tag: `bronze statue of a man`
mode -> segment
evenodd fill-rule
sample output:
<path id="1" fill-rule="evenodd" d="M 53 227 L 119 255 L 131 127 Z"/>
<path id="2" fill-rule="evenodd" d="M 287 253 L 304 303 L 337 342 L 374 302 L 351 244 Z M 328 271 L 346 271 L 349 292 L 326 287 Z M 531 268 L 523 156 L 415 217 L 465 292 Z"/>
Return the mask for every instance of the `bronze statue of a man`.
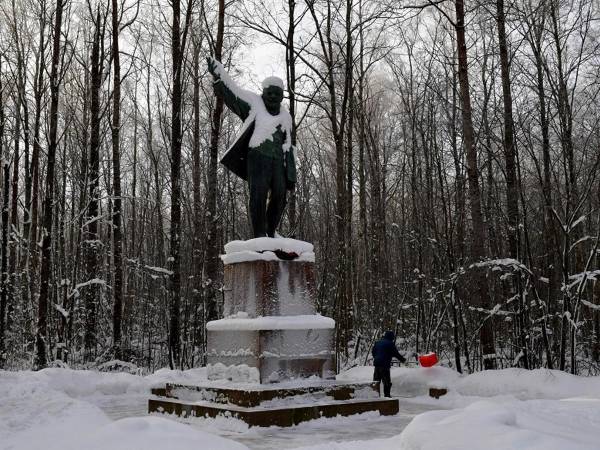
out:
<path id="1" fill-rule="evenodd" d="M 262 82 L 263 92 L 259 95 L 241 88 L 235 83 L 220 63 L 212 58 L 208 58 L 208 69 L 214 79 L 214 90 L 217 95 L 222 95 L 226 106 L 244 121 L 241 131 L 233 144 L 221 159 L 221 163 L 237 175 L 248 182 L 250 199 L 249 208 L 254 237 L 274 237 L 286 204 L 286 191 L 293 189 L 296 182 L 296 169 L 291 138 L 292 120 L 290 114 L 281 104 L 284 93 L 283 81 L 276 77 L 268 77 Z"/>

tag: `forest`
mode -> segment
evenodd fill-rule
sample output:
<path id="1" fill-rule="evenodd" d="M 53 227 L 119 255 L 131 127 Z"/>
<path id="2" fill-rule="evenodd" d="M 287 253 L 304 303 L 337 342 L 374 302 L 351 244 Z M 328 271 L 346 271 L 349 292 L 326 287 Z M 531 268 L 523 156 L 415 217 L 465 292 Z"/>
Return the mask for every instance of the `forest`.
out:
<path id="1" fill-rule="evenodd" d="M 205 363 L 207 321 L 222 317 L 222 266 L 219 256 L 228 241 L 250 238 L 247 185 L 220 165 L 219 158 L 234 140 L 241 123 L 214 93 L 205 58 L 214 56 L 245 88 L 259 92 L 260 80 L 252 79 L 253 56 L 261 51 L 259 43 L 279 47 L 286 105 L 293 119 L 292 143 L 296 148 L 298 182 L 289 199 L 280 234 L 315 244 L 318 310 L 336 321 L 336 352 L 339 369 L 365 364 L 373 342 L 389 329 L 396 331 L 399 349 L 415 355 L 434 350 L 445 364 L 461 372 L 510 367 L 557 369 L 580 375 L 600 375 L 600 176 L 600 3 L 591 0 L 6 0 L 0 4 L 0 368 L 91 367 L 119 359 L 145 370 L 195 367 Z"/>

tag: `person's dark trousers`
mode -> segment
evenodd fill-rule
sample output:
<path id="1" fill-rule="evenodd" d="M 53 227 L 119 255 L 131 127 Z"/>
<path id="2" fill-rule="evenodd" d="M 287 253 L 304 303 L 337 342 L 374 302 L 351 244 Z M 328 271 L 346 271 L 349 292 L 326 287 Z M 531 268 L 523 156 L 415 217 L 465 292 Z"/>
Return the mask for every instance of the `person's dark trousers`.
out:
<path id="1" fill-rule="evenodd" d="M 375 367 L 374 372 L 374 378 L 373 376 L 374 381 L 379 381 L 383 384 L 384 392 L 384 397 L 391 397 L 391 386 L 392 386 L 390 374 L 390 368 L 382 367 Z"/>
<path id="2" fill-rule="evenodd" d="M 250 214 L 254 237 L 273 236 L 279 223 L 286 204 L 286 177 L 283 159 L 269 157 L 250 149 L 248 153 L 248 181 L 250 198 L 249 203 Z"/>

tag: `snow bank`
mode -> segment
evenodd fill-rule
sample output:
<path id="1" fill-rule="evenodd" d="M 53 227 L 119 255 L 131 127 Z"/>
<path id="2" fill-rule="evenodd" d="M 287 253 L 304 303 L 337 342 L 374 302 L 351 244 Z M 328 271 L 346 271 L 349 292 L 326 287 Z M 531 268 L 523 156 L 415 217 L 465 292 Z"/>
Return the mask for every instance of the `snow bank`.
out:
<path id="1" fill-rule="evenodd" d="M 581 377 L 554 370 L 539 369 L 530 371 L 516 368 L 481 372 L 464 376 L 444 367 L 438 366 L 430 368 L 392 368 L 392 395 L 415 396 L 426 394 L 429 387 L 446 387 L 450 392 L 438 400 L 422 397 L 421 401 L 452 409 L 427 412 L 419 415 L 408 425 L 402 433 L 392 438 L 366 441 L 343 442 L 301 448 L 307 450 L 337 449 L 342 450 L 402 450 L 473 449 L 500 450 L 511 448 L 523 450 L 596 450 L 600 441 L 600 377 Z M 366 381 L 372 379 L 373 367 L 355 367 L 337 376 L 337 380 L 354 381 Z"/>
<path id="2" fill-rule="evenodd" d="M 448 388 L 455 386 L 461 375 L 454 370 L 441 366 L 433 366 L 435 367 L 425 368 L 392 367 L 391 371 L 392 387 L 392 395 L 404 397 L 413 397 L 417 396 L 428 395 L 429 388 Z M 339 374 L 336 379 L 342 381 L 353 381 L 357 382 L 372 381 L 374 368 L 371 366 L 357 366 Z"/>
<path id="3" fill-rule="evenodd" d="M 167 449 L 188 450 L 208 449 L 213 450 L 238 450 L 249 449 L 245 445 L 208 433 L 169 419 L 153 416 L 122 419 L 104 426 L 67 448 L 74 450 L 84 449 L 91 450 L 163 450 Z"/>
<path id="4" fill-rule="evenodd" d="M 564 401 L 541 400 L 496 402 L 487 400 L 474 403 L 461 410 L 435 411 L 424 413 L 416 417 L 398 437 L 389 440 L 396 446 L 380 447 L 413 450 L 456 449 L 474 449 L 499 450 L 509 449 L 530 450 L 596 450 L 600 441 L 600 402 Z"/>
<path id="5" fill-rule="evenodd" d="M 572 375 L 561 371 L 544 369 L 528 370 L 516 368 L 510 368 L 501 370 L 479 372 L 459 379 L 454 388 L 459 394 L 472 396 L 489 397 L 499 395 L 512 395 L 520 399 L 562 399 L 572 397 L 583 397 L 600 398 L 600 377 L 584 377 Z"/>
<path id="6" fill-rule="evenodd" d="M 414 397 L 428 394 L 429 388 L 447 388 L 450 394 L 456 394 L 460 397 L 489 397 L 509 395 L 523 400 L 530 399 L 563 399 L 575 397 L 600 398 L 600 377 L 584 377 L 572 375 L 561 371 L 544 369 L 529 370 L 514 368 L 478 372 L 470 375 L 462 375 L 454 370 L 441 366 L 436 366 L 428 368 L 391 367 L 392 395 L 407 397 Z M 372 379 L 373 373 L 373 366 L 358 366 L 341 373 L 336 378 L 342 381 L 368 381 Z"/>
<path id="7" fill-rule="evenodd" d="M 65 393 L 49 388 L 47 384 L 40 381 L 30 372 L 26 374 L 5 372 L 0 372 L 0 397 L 1 401 L 0 416 L 0 449 L 7 450 L 17 450 L 58 449 L 64 447 L 72 436 L 75 429 L 79 435 L 91 432 L 97 427 L 107 425 L 110 421 L 100 409 L 89 403 L 71 397 Z"/>
<path id="8" fill-rule="evenodd" d="M 183 450 L 204 448 L 217 450 L 224 449 L 239 450 L 248 448 L 233 441 L 160 417 L 140 417 L 123 419 L 112 422 L 100 408 L 91 403 L 91 399 L 98 396 L 127 395 L 138 393 L 149 395 L 150 386 L 158 380 L 180 381 L 199 375 L 175 371 L 163 371 L 147 378 L 121 373 L 102 373 L 90 371 L 78 371 L 67 369 L 46 369 L 39 372 L 12 372 L 0 371 L 0 450 L 98 450 L 102 449 L 119 450 L 161 450 L 172 448 Z"/>
<path id="9" fill-rule="evenodd" d="M 520 401 L 514 398 L 501 400 L 491 400 L 477 401 L 462 409 L 426 412 L 415 417 L 401 434 L 387 439 L 341 442 L 330 442 L 298 448 L 295 450 L 497 450 L 515 449 L 522 450 L 597 450 L 600 439 L 600 402 L 595 400 L 534 400 Z"/>
<path id="10" fill-rule="evenodd" d="M 77 398 L 95 395 L 115 395 L 129 393 L 144 393 L 150 390 L 150 383 L 145 378 L 127 373 L 106 373 L 89 370 L 75 370 L 59 368 L 49 368 L 36 372 L 29 371 L 15 372 L 0 372 L 0 381 L 1 385 L 16 383 L 37 383 L 44 386 L 48 389 L 62 392 L 70 397 Z"/>
<path id="11" fill-rule="evenodd" d="M 297 448 L 297 450 L 477 450 L 504 450 L 508 449 L 529 450 L 597 450 L 600 439 L 600 402 L 537 400 L 519 401 L 513 398 L 498 402 L 489 400 L 475 402 L 463 409 L 443 411 L 432 411 L 421 414 L 414 418 L 401 434 L 387 439 L 328 443 Z"/>
<path id="12" fill-rule="evenodd" d="M 167 368 L 160 369 L 145 377 L 144 380 L 149 383 L 151 387 L 164 387 L 165 382 L 166 383 L 189 385 L 201 384 L 207 380 L 207 367 L 202 367 L 198 368 L 190 369 L 184 371 L 178 370 L 171 370 Z"/>
<path id="13" fill-rule="evenodd" d="M 320 329 L 333 329 L 335 326 L 335 320 L 316 314 L 314 315 L 276 316 L 266 316 L 254 318 L 248 318 L 244 316 L 235 315 L 228 318 L 208 322 L 205 328 L 209 331 L 240 330 L 248 331 L 267 330 L 297 330 Z"/>

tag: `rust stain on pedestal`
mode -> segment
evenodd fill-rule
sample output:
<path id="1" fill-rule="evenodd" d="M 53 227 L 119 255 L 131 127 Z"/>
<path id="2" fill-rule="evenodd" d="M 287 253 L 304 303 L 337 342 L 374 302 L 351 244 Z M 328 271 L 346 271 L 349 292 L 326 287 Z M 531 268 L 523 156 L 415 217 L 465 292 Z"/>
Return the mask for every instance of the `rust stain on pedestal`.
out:
<path id="1" fill-rule="evenodd" d="M 271 261 L 257 260 L 224 265 L 224 310 L 225 316 L 232 315 L 239 311 L 247 312 L 251 317 L 260 316 L 274 316 L 281 315 L 282 303 L 287 299 L 282 299 L 279 290 L 278 281 L 282 275 L 281 271 L 284 266 L 288 273 L 287 289 L 293 298 L 301 300 L 308 308 L 295 314 L 314 314 L 315 310 L 316 287 L 315 282 L 314 263 L 310 262 L 280 261 Z"/>

